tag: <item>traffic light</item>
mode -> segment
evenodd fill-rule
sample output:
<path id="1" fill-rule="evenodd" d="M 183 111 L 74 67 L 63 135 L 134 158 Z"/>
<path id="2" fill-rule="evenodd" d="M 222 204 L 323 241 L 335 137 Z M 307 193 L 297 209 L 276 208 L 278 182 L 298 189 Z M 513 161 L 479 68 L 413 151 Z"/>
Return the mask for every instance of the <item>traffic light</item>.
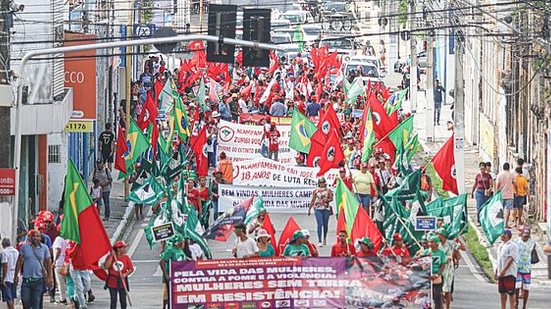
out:
<path id="1" fill-rule="evenodd" d="M 271 9 L 244 9 L 243 18 L 243 39 L 247 41 L 253 41 L 263 43 L 270 43 L 271 39 L 270 37 L 271 21 L 270 22 L 271 14 Z M 247 47 L 243 47 L 243 66 L 258 67 L 267 67 L 270 65 L 269 50 Z"/>
<path id="2" fill-rule="evenodd" d="M 215 36 L 221 39 L 217 42 L 207 42 L 207 62 L 220 62 L 233 64 L 234 62 L 235 45 L 225 44 L 222 43 L 222 38 L 229 38 L 234 39 L 236 34 L 236 18 L 237 6 L 233 5 L 221 5 L 209 4 L 208 29 L 208 35 Z"/>

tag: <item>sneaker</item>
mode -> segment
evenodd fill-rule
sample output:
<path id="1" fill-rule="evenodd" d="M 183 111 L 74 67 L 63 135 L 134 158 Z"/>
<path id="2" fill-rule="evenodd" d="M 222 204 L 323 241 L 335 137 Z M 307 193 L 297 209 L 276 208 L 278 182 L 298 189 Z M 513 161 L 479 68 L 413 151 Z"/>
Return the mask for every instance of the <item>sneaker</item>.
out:
<path id="1" fill-rule="evenodd" d="M 323 247 L 323 245 L 320 241 L 318 244 L 318 247 Z"/>
<path id="2" fill-rule="evenodd" d="M 68 303 L 67 300 L 61 300 L 56 303 L 63 304 L 67 304 Z"/>

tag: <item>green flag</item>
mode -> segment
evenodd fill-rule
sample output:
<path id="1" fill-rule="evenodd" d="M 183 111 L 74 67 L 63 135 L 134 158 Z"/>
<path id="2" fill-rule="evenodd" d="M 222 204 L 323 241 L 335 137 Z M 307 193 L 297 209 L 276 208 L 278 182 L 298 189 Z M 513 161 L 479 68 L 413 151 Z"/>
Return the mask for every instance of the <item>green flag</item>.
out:
<path id="1" fill-rule="evenodd" d="M 343 92 L 344 92 L 346 97 L 348 97 L 348 94 L 351 87 L 351 84 L 346 76 L 344 76 L 343 81 Z"/>
<path id="2" fill-rule="evenodd" d="M 186 110 L 182 101 L 180 97 L 177 97 L 175 105 L 173 109 L 173 113 L 172 114 L 174 118 L 174 127 L 177 133 L 184 142 L 191 134 L 189 119 Z"/>
<path id="3" fill-rule="evenodd" d="M 150 249 L 153 248 L 153 247 L 156 242 L 153 235 L 153 227 L 169 223 L 171 222 L 170 218 L 170 214 L 168 212 L 166 207 L 160 207 L 159 211 L 155 218 L 148 223 L 146 227 L 144 227 L 144 234 L 148 243 L 150 247 Z"/>
<path id="4" fill-rule="evenodd" d="M 405 147 L 413 131 L 413 115 L 404 120 L 395 128 L 390 132 L 388 134 L 389 139 L 391 140 L 397 150 L 401 147 Z"/>
<path id="5" fill-rule="evenodd" d="M 451 217 L 442 216 L 447 229 L 449 233 L 449 238 L 452 239 L 458 237 L 462 233 L 466 232 L 468 226 L 467 209 L 467 194 L 464 194 L 442 200 L 442 209 L 448 209 L 447 214 Z"/>
<path id="6" fill-rule="evenodd" d="M 164 111 L 166 115 L 170 114 L 171 111 L 174 104 L 174 98 L 179 95 L 172 79 L 168 79 L 158 97 L 159 101 L 159 105 L 158 107 L 159 111 Z"/>
<path id="7" fill-rule="evenodd" d="M 127 153 L 125 153 L 125 158 L 127 170 L 128 175 L 128 168 L 135 164 L 138 159 L 150 146 L 150 144 L 148 140 L 132 118 L 131 117 L 129 129 L 126 137 L 126 141 L 128 148 Z"/>
<path id="8" fill-rule="evenodd" d="M 396 111 L 397 110 L 399 110 L 405 98 L 407 93 L 407 89 L 404 89 L 393 95 L 389 97 L 387 101 L 385 102 L 384 107 L 388 115 L 390 115 Z"/>
<path id="9" fill-rule="evenodd" d="M 370 106 L 367 111 L 367 115 L 365 116 L 364 125 L 363 123 L 364 130 L 362 150 L 361 162 L 367 163 L 373 151 L 373 145 L 375 142 L 375 137 L 373 127 L 372 110 Z"/>
<path id="10" fill-rule="evenodd" d="M 299 152 L 306 153 L 310 152 L 311 143 L 310 139 L 314 133 L 318 128 L 304 115 L 296 109 L 294 108 L 291 123 L 291 129 L 289 143 L 289 147 Z"/>
<path id="11" fill-rule="evenodd" d="M 501 190 L 495 193 L 482 207 L 479 214 L 480 222 L 482 228 L 489 243 L 492 244 L 504 233 L 504 225 L 503 206 L 502 199 Z"/>
<path id="12" fill-rule="evenodd" d="M 295 28 L 295 32 L 293 36 L 293 42 L 297 43 L 298 45 L 298 51 L 301 53 L 304 45 L 304 39 L 303 34 L 300 23 L 298 24 L 297 24 Z"/>
<path id="13" fill-rule="evenodd" d="M 347 102 L 350 104 L 355 103 L 357 97 L 361 95 L 365 96 L 365 86 L 363 80 L 360 78 L 356 78 L 352 83 L 349 90 L 348 89 L 347 98 Z"/>
<path id="14" fill-rule="evenodd" d="M 244 224 L 247 225 L 253 220 L 258 217 L 258 216 L 261 212 L 265 210 L 262 197 L 256 197 L 250 208 L 248 210 L 245 217 Z"/>
<path id="15" fill-rule="evenodd" d="M 161 185 L 154 176 L 150 176 L 143 184 L 134 190 L 128 195 L 128 199 L 138 204 L 152 205 L 156 204 L 164 197 L 165 193 Z"/>
<path id="16" fill-rule="evenodd" d="M 402 184 L 400 186 L 389 191 L 383 197 L 389 201 L 395 196 L 399 201 L 409 201 L 414 200 L 418 198 L 418 192 L 420 188 L 420 182 L 421 170 L 416 170 L 410 174 L 402 180 Z"/>
<path id="17" fill-rule="evenodd" d="M 207 105 L 205 104 L 206 94 L 206 90 L 205 86 L 204 79 L 201 77 L 199 85 L 197 92 L 196 98 L 198 102 L 200 110 L 203 113 L 209 109 Z"/>
<path id="18" fill-rule="evenodd" d="M 359 203 L 356 197 L 345 185 L 340 178 L 337 178 L 337 183 L 335 191 L 335 199 L 337 207 L 337 214 L 340 213 L 341 208 L 343 208 L 344 212 L 346 227 L 347 231 L 350 236 L 352 228 L 359 207 Z"/>

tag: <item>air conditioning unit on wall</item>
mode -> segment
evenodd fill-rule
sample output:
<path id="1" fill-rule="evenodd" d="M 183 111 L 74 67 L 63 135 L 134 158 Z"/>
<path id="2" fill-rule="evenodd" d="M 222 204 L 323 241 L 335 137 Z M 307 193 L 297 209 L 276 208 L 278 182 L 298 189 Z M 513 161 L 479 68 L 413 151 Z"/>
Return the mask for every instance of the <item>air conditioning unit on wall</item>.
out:
<path id="1" fill-rule="evenodd" d="M 13 90 L 12 86 L 8 84 L 0 84 L 0 107 L 9 107 L 13 106 L 14 101 Z"/>

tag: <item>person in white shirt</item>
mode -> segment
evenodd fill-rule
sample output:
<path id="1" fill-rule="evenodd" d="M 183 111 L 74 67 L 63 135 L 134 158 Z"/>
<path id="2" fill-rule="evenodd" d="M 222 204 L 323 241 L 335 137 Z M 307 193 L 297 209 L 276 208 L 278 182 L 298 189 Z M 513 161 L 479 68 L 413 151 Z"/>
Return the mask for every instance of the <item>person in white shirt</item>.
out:
<path id="1" fill-rule="evenodd" d="M 519 256 L 517 244 L 513 241 L 511 241 L 512 233 L 510 229 L 505 229 L 501 239 L 504 242 L 499 246 L 498 251 L 497 267 L 495 272 L 495 276 L 498 282 L 498 289 L 501 299 L 501 309 L 506 309 L 507 295 L 509 295 L 509 303 L 511 309 L 515 308 L 516 297 L 515 296 L 515 288 L 517 272 L 517 261 Z"/>
<path id="2" fill-rule="evenodd" d="M 200 246 L 192 240 L 190 239 L 188 239 L 189 249 L 192 255 L 192 259 L 195 261 L 204 259 L 204 253 Z"/>
<path id="3" fill-rule="evenodd" d="M 54 264 L 55 270 L 54 274 L 58 285 L 59 286 L 60 298 L 59 302 L 63 304 L 67 304 L 67 293 L 66 276 L 62 272 L 64 268 L 65 260 L 65 255 L 68 244 L 68 241 L 60 236 L 57 236 L 53 244 L 52 248 L 54 255 Z"/>
<path id="4" fill-rule="evenodd" d="M 0 283 L 2 294 L 2 298 L 7 305 L 7 309 L 11 309 L 15 308 L 16 290 L 17 286 L 14 282 L 15 273 L 17 258 L 18 260 L 19 252 L 15 248 L 11 246 L 11 240 L 5 237 L 2 241 L 2 247 L 3 247 L 1 263 L 2 269 L 2 277 Z"/>
<path id="5" fill-rule="evenodd" d="M 235 226 L 234 234 L 235 233 L 237 237 L 235 245 L 232 251 L 233 256 L 237 258 L 250 258 L 259 256 L 259 249 L 257 243 L 251 238 L 247 236 L 246 231 L 246 226 L 243 224 L 239 224 Z"/>

